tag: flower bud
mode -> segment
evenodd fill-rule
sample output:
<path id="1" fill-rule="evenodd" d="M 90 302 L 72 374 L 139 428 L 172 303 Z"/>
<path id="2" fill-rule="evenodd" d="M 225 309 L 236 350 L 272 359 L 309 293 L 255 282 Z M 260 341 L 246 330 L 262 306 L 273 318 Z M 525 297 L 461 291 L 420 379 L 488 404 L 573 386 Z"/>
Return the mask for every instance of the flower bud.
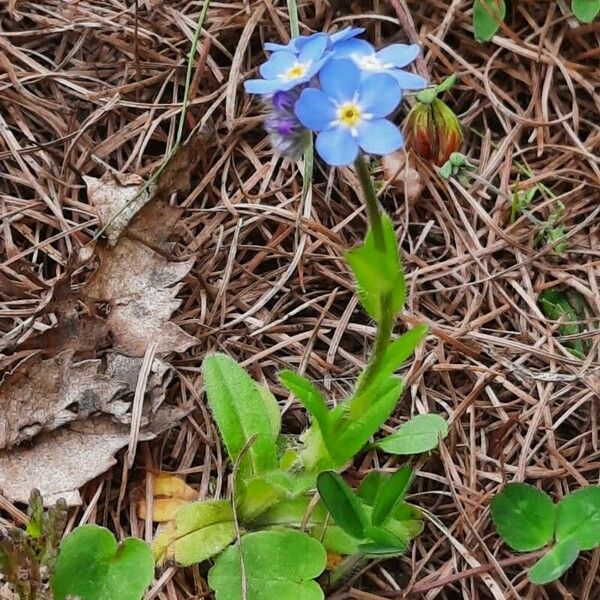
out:
<path id="1" fill-rule="evenodd" d="M 454 113 L 443 101 L 436 97 L 429 103 L 417 102 L 406 118 L 404 124 L 404 130 L 407 146 L 413 149 L 417 154 L 426 159 L 433 161 L 436 166 L 442 166 L 450 157 L 452 153 L 458 151 L 462 143 L 463 139 L 460 122 Z"/>
<path id="2" fill-rule="evenodd" d="M 299 94 L 294 90 L 290 92 L 278 91 L 266 99 L 267 107 L 267 112 L 264 123 L 266 131 L 270 134 L 270 140 L 274 150 L 279 154 L 297 160 L 302 156 L 307 140 L 307 134 L 306 130 L 299 121 L 294 112 L 294 106 Z"/>

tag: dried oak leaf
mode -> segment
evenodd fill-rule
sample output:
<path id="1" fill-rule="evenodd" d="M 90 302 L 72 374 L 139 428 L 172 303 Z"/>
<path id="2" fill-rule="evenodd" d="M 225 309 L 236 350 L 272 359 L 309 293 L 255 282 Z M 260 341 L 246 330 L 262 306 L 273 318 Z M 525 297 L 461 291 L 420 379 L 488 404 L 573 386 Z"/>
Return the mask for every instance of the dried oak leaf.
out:
<path id="1" fill-rule="evenodd" d="M 12 502 L 27 503 L 31 489 L 38 488 L 47 506 L 53 504 L 60 498 L 64 498 L 68 505 L 72 506 L 81 504 L 81 498 L 78 490 L 86 483 L 107 470 L 116 463 L 115 453 L 129 443 L 129 427 L 120 424 L 106 416 L 99 416 L 64 427 L 59 430 L 38 435 L 32 447 L 19 447 L 0 451 L 0 492 Z M 184 417 L 190 411 L 182 408 L 165 406 L 157 412 L 151 424 L 140 431 L 139 440 L 144 441 L 151 439 Z"/>
<path id="2" fill-rule="evenodd" d="M 195 259 L 179 262 L 169 261 L 152 248 L 123 236 L 113 249 L 99 248 L 100 266 L 83 290 L 90 301 L 111 303 L 107 323 L 113 338 L 113 350 L 133 356 L 143 356 L 149 344 L 154 341 L 157 345 L 157 354 L 186 351 L 198 341 L 169 320 L 181 303 L 176 297 L 183 284 L 176 284 L 192 269 Z"/>
<path id="3" fill-rule="evenodd" d="M 88 198 L 97 211 L 99 222 L 102 227 L 106 227 L 105 231 L 109 246 L 114 246 L 131 220 L 138 212 L 151 198 L 153 190 L 144 189 L 145 183 L 142 178 L 134 174 L 117 178 L 114 174 L 107 173 L 100 179 L 88 176 L 83 177 L 87 187 Z"/>
<path id="4" fill-rule="evenodd" d="M 48 360 L 41 360 L 35 357 L 22 365 L 4 381 L 0 389 L 0 448 L 5 448 L 32 438 L 41 431 L 55 429 L 71 421 L 82 418 L 99 411 L 110 412 L 110 404 L 127 386 L 118 380 L 99 373 L 100 360 L 88 360 L 76 363 L 72 363 L 72 353 L 66 352 Z"/>
<path id="5" fill-rule="evenodd" d="M 107 413 L 126 423 L 130 421 L 129 412 L 143 359 L 115 354 L 109 354 L 106 359 L 106 365 L 98 359 L 73 362 L 72 352 L 64 352 L 53 358 L 46 360 L 34 357 L 20 366 L 15 372 L 8 376 L 0 388 L 0 448 L 6 448 L 30 439 L 42 432 L 56 429 L 72 421 L 85 419 L 96 413 Z M 172 377 L 172 371 L 166 363 L 155 358 L 146 385 L 145 398 L 148 404 L 148 412 L 156 410 L 165 397 L 165 390 Z"/>

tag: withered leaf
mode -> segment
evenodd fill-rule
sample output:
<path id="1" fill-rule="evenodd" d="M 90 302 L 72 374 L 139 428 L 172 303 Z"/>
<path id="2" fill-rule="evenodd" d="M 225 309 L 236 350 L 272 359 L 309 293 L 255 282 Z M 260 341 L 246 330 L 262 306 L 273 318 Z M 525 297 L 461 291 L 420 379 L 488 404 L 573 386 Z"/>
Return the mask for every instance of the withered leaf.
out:
<path id="1" fill-rule="evenodd" d="M 0 451 L 0 491 L 11 501 L 24 503 L 28 500 L 31 489 L 38 488 L 47 506 L 53 504 L 60 498 L 64 498 L 68 505 L 77 505 L 82 502 L 78 489 L 95 477 L 106 471 L 116 462 L 115 453 L 129 443 L 129 427 L 120 424 L 105 415 L 74 423 L 66 427 L 37 436 L 32 447 L 20 447 Z M 139 441 L 151 439 L 185 416 L 189 411 L 176 407 L 162 407 L 156 414 L 153 422 L 140 432 Z"/>
<path id="2" fill-rule="evenodd" d="M 100 360 L 88 360 L 76 363 L 72 363 L 72 353 L 67 352 L 48 360 L 40 360 L 36 356 L 8 377 L 0 389 L 0 448 L 5 448 L 29 439 L 42 431 L 55 429 L 71 421 L 85 417 L 97 411 L 110 412 L 109 405 L 122 390 L 127 386 L 118 380 L 99 373 Z"/>
<path id="3" fill-rule="evenodd" d="M 171 315 L 182 302 L 175 298 L 182 285 L 176 285 L 191 269 L 195 259 L 182 262 L 169 261 L 156 251 L 136 241 L 123 237 L 113 249 L 100 248 L 100 266 L 84 290 L 89 300 L 109 302 L 111 307 L 107 325 L 113 336 L 113 349 L 134 356 L 142 356 L 152 340 L 157 343 L 157 354 L 173 352 L 183 352 L 197 343 L 196 339 L 183 331 L 180 327 L 170 321 Z"/>
<path id="4" fill-rule="evenodd" d="M 151 197 L 153 190 L 144 189 L 145 182 L 142 178 L 134 174 L 117 179 L 114 175 L 108 173 L 100 179 L 87 176 L 83 177 L 87 187 L 89 199 L 96 209 L 100 225 L 106 228 L 106 234 L 109 246 L 114 246 L 117 242 L 123 231 L 137 212 L 148 202 Z"/>

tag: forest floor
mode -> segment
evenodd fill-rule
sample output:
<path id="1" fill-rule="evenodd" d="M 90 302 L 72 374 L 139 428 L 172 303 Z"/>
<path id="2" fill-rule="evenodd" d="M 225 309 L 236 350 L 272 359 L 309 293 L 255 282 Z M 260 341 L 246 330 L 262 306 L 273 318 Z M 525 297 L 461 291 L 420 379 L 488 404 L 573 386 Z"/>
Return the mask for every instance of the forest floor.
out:
<path id="1" fill-rule="evenodd" d="M 126 423 L 122 435 L 103 422 L 96 446 L 76 446 L 83 476 L 60 489 L 43 471 L 69 470 L 68 448 L 56 443 L 89 420 L 91 412 L 57 400 L 53 407 L 34 407 L 44 418 L 25 419 L 15 431 L 0 429 L 0 488 L 5 488 L 19 448 L 21 488 L 0 498 L 0 523 L 23 523 L 23 489 L 48 484 L 48 495 L 67 493 L 73 505 L 68 525 L 97 521 L 119 534 L 152 539 L 152 522 L 138 517 L 136 503 L 145 493 L 145 472 L 163 470 L 183 474 L 202 499 L 226 493 L 229 469 L 203 398 L 200 371 L 203 355 L 214 350 L 229 353 L 278 396 L 288 433 L 300 432 L 308 417 L 276 381 L 278 369 L 298 369 L 338 400 L 350 389 L 368 354 L 375 330 L 358 304 L 343 252 L 361 240 L 367 222 L 352 169 L 327 170 L 317 160 L 313 190 L 303 201 L 299 166 L 275 156 L 261 127 L 261 105 L 240 86 L 264 59 L 262 42 L 288 40 L 289 22 L 284 0 L 213 1 L 200 40 L 185 127 L 193 145 L 160 188 L 163 205 L 179 206 L 176 217 L 152 214 L 131 233 L 132 243 L 153 247 L 172 273 L 161 286 L 98 292 L 98 265 L 112 264 L 112 281 L 133 282 L 145 267 L 135 248 L 118 261 L 105 241 L 89 246 L 103 219 L 91 201 L 94 179 L 113 175 L 113 185 L 133 184 L 154 174 L 175 143 L 184 90 L 187 55 L 202 1 L 140 0 L 139 6 L 118 0 L 9 0 L 0 7 L 0 333 L 0 366 L 14 393 L 0 392 L 0 409 L 19 415 L 35 409 L 21 406 L 36 393 L 25 386 L 54 371 L 78 373 L 83 360 L 97 368 L 107 355 L 137 357 L 138 363 L 123 415 L 115 404 L 100 409 Z M 361 25 L 374 43 L 421 42 L 425 52 L 416 67 L 435 83 L 456 72 L 460 81 L 444 99 L 460 117 L 466 135 L 463 151 L 477 168 L 469 186 L 441 179 L 432 165 L 411 155 L 399 170 L 376 168 L 383 203 L 397 226 L 409 287 L 408 302 L 396 328 L 427 322 L 430 335 L 405 368 L 406 393 L 387 431 L 414 415 L 431 411 L 449 419 L 451 432 L 438 451 L 413 460 L 418 474 L 411 500 L 438 516 L 440 527 L 429 524 L 405 556 L 373 563 L 328 596 L 334 598 L 600 599 L 600 550 L 584 553 L 565 578 L 542 589 L 531 586 L 524 574 L 528 566 L 499 539 L 490 518 L 489 500 L 509 480 L 538 484 L 556 499 L 588 483 L 599 484 L 600 294 L 599 24 L 582 25 L 573 19 L 564 0 L 512 1 L 505 24 L 490 43 L 480 44 L 473 37 L 470 0 L 312 0 L 299 3 L 302 33 Z M 172 375 L 153 383 L 158 404 L 173 409 L 152 440 L 141 433 L 152 417 L 139 420 L 140 393 L 135 393 L 137 375 L 158 356 L 173 367 Z M 571 338 L 540 310 L 539 293 L 549 289 L 577 292 L 587 305 L 581 326 Z M 203 567 L 161 571 L 147 598 L 209 598 Z M 146 304 L 146 318 L 121 316 L 106 327 L 107 315 L 74 292 L 105 301 L 127 298 L 129 293 L 159 299 Z M 348 476 L 357 481 L 373 468 L 393 468 L 399 461 L 370 451 L 357 460 Z M 538 186 L 529 208 L 511 221 L 511 201 L 517 180 L 524 191 Z M 551 219 L 564 228 L 566 248 L 550 244 L 542 226 Z M 87 268 L 73 267 L 90 246 L 94 253 Z M 568 349 L 578 339 L 587 349 L 579 358 Z M 107 438 L 118 440 L 101 461 L 98 457 Z M 148 344 L 148 330 L 162 328 L 159 341 Z M 58 394 L 55 378 L 44 393 Z M 26 454 L 37 446 L 45 460 Z M 173 293 L 162 289 L 180 280 Z"/>

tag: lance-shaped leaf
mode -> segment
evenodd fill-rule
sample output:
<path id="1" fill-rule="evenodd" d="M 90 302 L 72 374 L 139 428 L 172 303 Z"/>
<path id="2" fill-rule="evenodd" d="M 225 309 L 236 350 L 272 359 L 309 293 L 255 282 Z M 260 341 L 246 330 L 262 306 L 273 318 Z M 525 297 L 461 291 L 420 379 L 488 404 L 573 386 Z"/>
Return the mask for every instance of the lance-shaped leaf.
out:
<path id="1" fill-rule="evenodd" d="M 365 535 L 365 528 L 370 523 L 361 503 L 353 491 L 346 483 L 342 477 L 333 471 L 327 471 L 320 474 L 317 479 L 317 488 L 322 500 L 338 526 L 357 539 L 362 539 Z"/>
<path id="2" fill-rule="evenodd" d="M 276 468 L 277 461 L 276 437 L 269 408 L 265 404 L 263 393 L 260 388 L 240 366 L 231 358 L 222 354 L 214 354 L 205 358 L 203 365 L 204 384 L 206 389 L 208 402 L 231 460 L 235 462 L 244 449 L 245 453 L 240 462 L 239 473 L 242 478 L 252 475 L 257 475 Z M 253 442 L 248 444 L 253 437 Z"/>
<path id="3" fill-rule="evenodd" d="M 376 526 L 380 525 L 390 516 L 395 505 L 406 493 L 410 485 L 413 473 L 411 465 L 405 465 L 394 473 L 390 479 L 379 489 L 373 507 L 371 519 L 372 524 Z"/>

